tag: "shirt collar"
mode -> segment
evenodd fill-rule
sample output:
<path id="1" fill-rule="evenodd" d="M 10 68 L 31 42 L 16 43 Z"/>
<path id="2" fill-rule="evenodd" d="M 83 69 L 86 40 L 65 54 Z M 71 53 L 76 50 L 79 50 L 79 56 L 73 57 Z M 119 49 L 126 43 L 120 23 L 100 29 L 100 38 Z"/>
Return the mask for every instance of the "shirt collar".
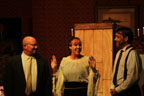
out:
<path id="1" fill-rule="evenodd" d="M 130 47 L 132 46 L 129 44 L 127 45 L 123 48 L 120 50 L 125 51 Z"/>
<path id="2" fill-rule="evenodd" d="M 22 54 L 25 59 L 26 58 L 27 61 L 29 58 L 29 57 L 33 58 L 35 57 L 31 56 L 26 55 L 23 51 Z"/>

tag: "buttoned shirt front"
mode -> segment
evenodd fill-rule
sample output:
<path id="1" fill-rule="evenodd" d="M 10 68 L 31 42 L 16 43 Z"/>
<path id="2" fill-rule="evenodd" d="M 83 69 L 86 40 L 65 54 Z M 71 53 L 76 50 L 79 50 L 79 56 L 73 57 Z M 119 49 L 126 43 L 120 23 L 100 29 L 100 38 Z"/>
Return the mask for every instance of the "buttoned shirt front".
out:
<path id="1" fill-rule="evenodd" d="M 36 91 L 37 83 L 37 62 L 35 58 L 35 57 L 32 56 L 32 63 L 31 68 L 32 82 L 32 92 L 35 92 Z M 29 58 L 30 60 L 29 56 L 28 56 L 23 52 L 21 55 L 22 60 L 22 64 L 25 76 L 25 79 L 27 83 L 27 76 L 28 70 Z"/>
<path id="2" fill-rule="evenodd" d="M 131 47 L 127 49 L 128 46 L 129 46 L 131 45 L 127 45 L 127 46 L 126 46 L 122 49 L 118 51 L 116 56 L 114 64 L 113 76 L 114 78 L 114 74 L 116 70 L 115 71 L 116 67 L 116 64 L 121 50 L 123 50 L 122 56 L 120 62 L 118 69 L 117 78 L 116 77 L 117 83 L 118 86 L 115 86 L 112 81 L 111 88 L 111 89 L 115 89 L 118 93 L 124 90 L 125 90 L 130 87 L 139 80 L 141 70 L 140 72 L 140 65 L 139 65 L 140 63 L 138 55 L 136 51 L 134 50 L 131 51 L 128 57 L 126 67 L 127 65 L 127 77 L 128 78 L 124 79 L 125 60 L 128 53 L 132 48 L 133 47 Z"/>

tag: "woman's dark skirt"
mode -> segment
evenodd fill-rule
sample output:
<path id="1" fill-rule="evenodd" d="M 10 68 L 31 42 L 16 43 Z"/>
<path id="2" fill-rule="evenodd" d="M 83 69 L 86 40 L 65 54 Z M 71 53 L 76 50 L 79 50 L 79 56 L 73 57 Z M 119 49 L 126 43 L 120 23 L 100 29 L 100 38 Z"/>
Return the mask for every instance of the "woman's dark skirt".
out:
<path id="1" fill-rule="evenodd" d="M 87 86 L 88 84 L 84 82 L 65 82 L 64 96 L 87 96 Z"/>

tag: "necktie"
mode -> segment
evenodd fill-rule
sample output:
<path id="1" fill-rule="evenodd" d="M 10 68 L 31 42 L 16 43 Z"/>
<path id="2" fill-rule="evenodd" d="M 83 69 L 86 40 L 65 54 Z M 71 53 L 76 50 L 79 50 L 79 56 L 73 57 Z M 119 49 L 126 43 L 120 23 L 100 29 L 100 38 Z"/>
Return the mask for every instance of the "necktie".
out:
<path id="1" fill-rule="evenodd" d="M 123 51 L 122 49 L 119 55 L 119 58 L 118 58 L 115 71 L 113 79 L 113 83 L 116 87 L 117 83 L 117 79 L 116 81 L 117 77 L 118 69 L 121 57 L 122 57 L 122 53 Z"/>
<path id="2" fill-rule="evenodd" d="M 25 92 L 27 96 L 29 96 L 31 92 L 32 88 L 32 80 L 31 71 L 32 57 L 29 57 L 28 71 L 27 75 L 27 79 Z"/>

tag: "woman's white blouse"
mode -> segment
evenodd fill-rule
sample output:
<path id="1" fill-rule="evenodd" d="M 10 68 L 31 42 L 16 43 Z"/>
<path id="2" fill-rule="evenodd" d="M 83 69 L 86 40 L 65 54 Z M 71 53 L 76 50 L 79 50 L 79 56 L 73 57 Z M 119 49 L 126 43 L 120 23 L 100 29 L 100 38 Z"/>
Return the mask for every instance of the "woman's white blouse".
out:
<path id="1" fill-rule="evenodd" d="M 64 82 L 86 82 L 88 83 L 87 96 L 96 96 L 97 92 L 99 79 L 99 74 L 97 70 L 97 73 L 94 73 L 89 66 L 88 60 L 89 62 L 89 58 L 88 56 L 84 56 L 81 58 L 76 60 L 72 60 L 69 55 L 68 57 L 64 57 L 61 62 L 60 65 L 59 69 L 57 73 L 55 75 L 56 78 L 53 78 L 54 82 L 53 80 L 53 91 L 56 96 L 63 96 L 62 93 L 63 95 L 64 87 Z M 57 82 L 54 81 L 57 79 Z M 56 86 L 55 88 L 55 84 L 56 82 Z"/>

